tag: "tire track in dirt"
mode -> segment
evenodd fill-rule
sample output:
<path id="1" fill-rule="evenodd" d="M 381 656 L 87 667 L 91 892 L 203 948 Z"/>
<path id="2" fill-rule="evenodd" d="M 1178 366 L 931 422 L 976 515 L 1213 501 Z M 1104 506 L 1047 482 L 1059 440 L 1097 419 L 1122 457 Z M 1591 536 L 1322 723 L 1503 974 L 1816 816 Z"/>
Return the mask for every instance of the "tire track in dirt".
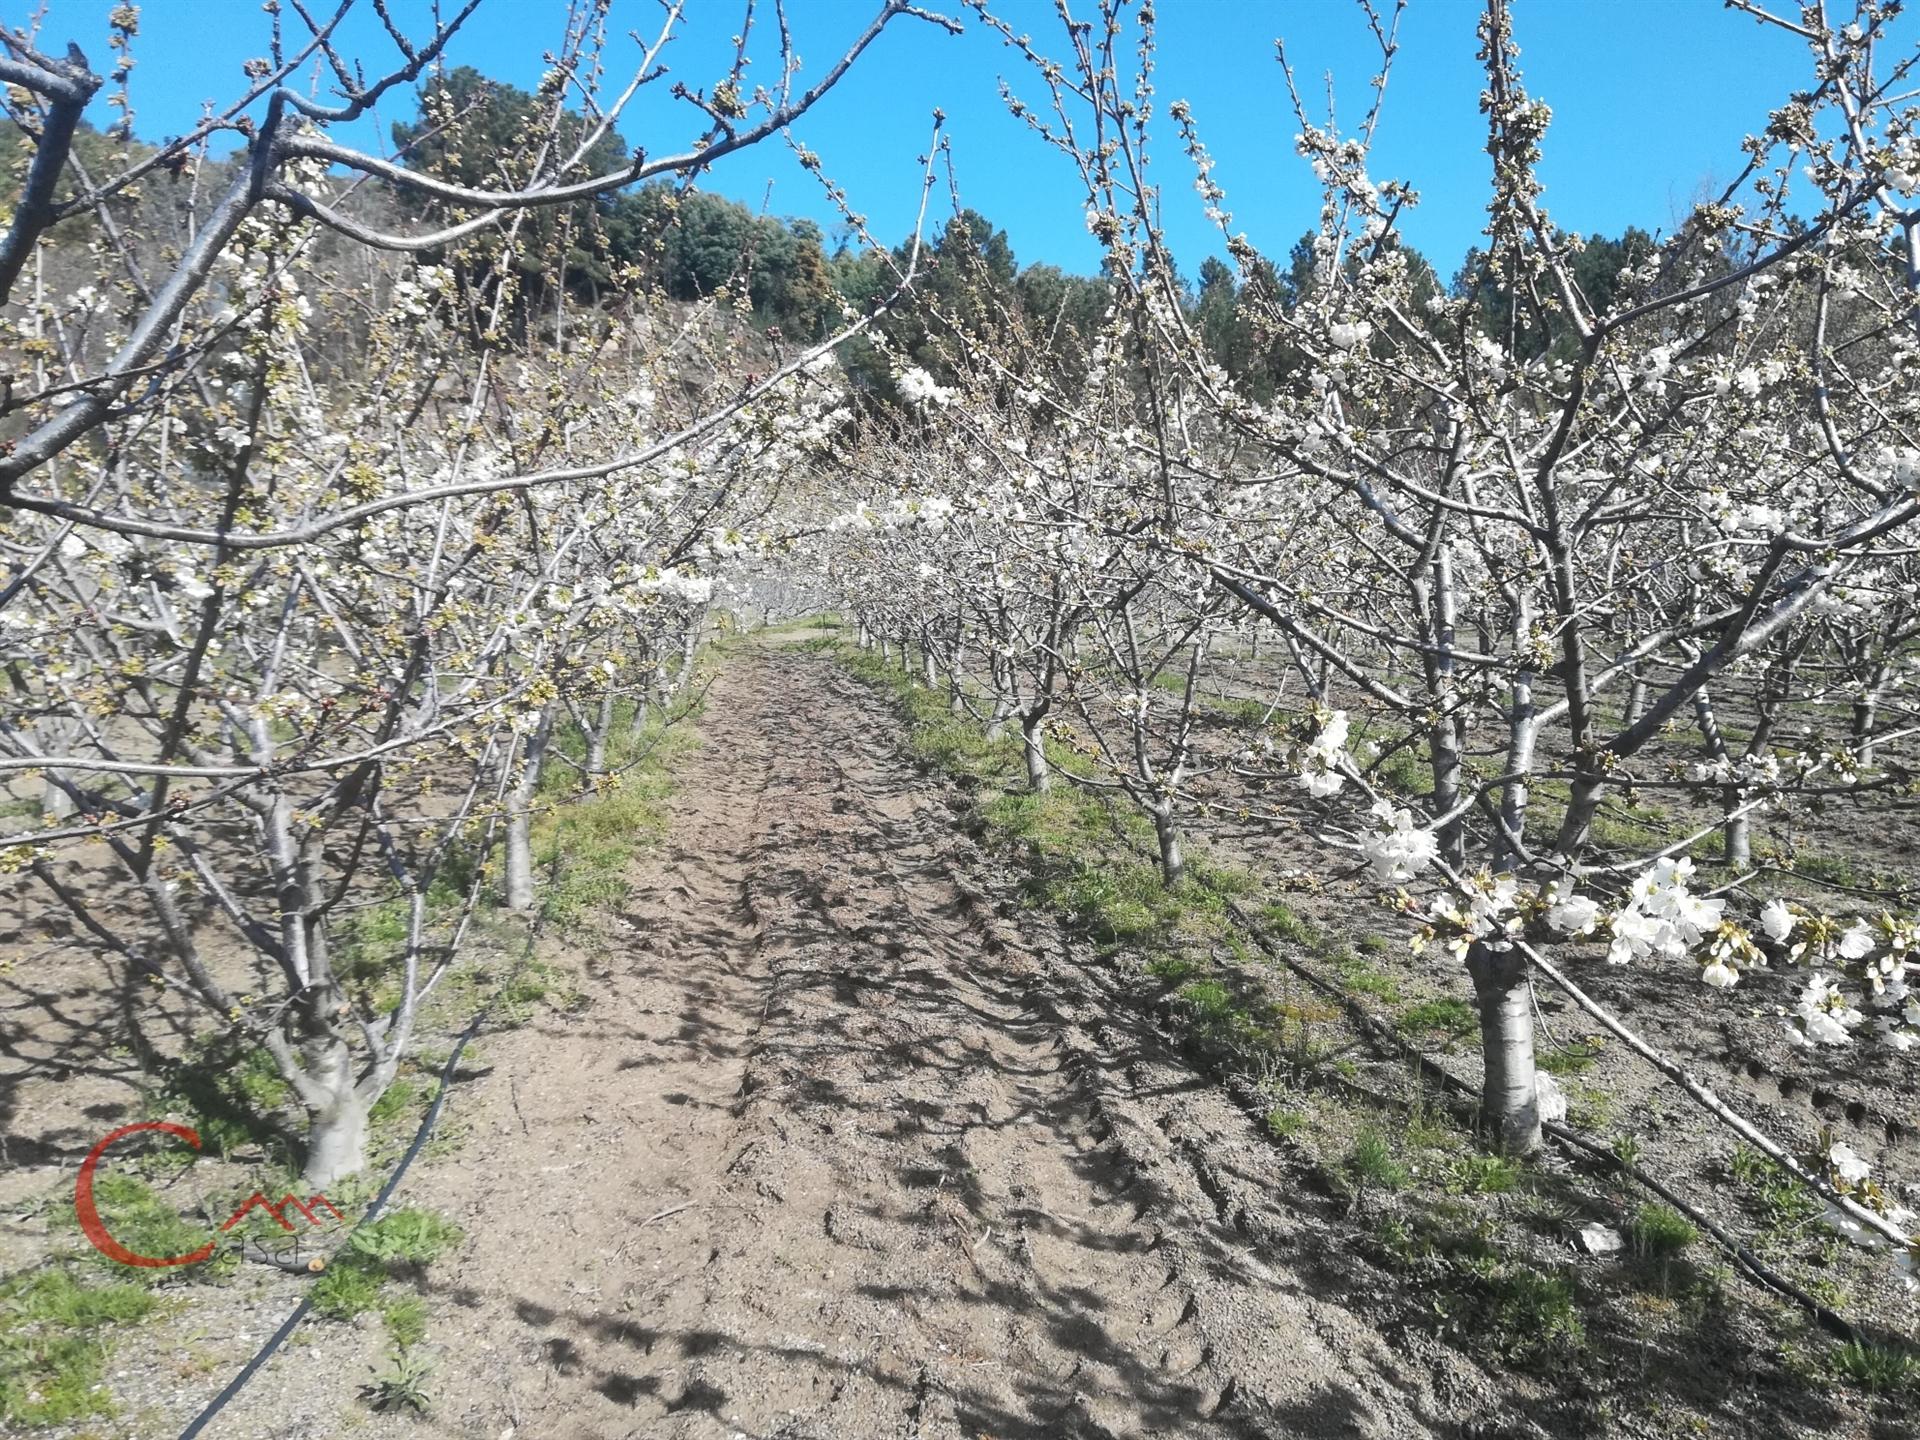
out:
<path id="1" fill-rule="evenodd" d="M 586 1007 L 489 1041 L 488 1068 L 455 1103 L 474 1123 L 465 1147 L 429 1170 L 416 1198 L 456 1216 L 471 1237 L 434 1285 L 454 1303 L 435 1307 L 435 1433 L 465 1436 L 856 1437 L 1409 1436 L 1447 1430 L 1432 1365 L 1412 1365 L 1349 1311 L 1315 1298 L 1290 1259 L 1313 1235 L 1236 1157 L 1248 1150 L 1246 1118 L 1077 967 L 1044 925 L 1020 934 L 979 887 L 987 869 L 937 790 L 899 756 L 895 722 L 881 700 L 823 661 L 764 654 L 723 667 L 673 801 L 667 845 L 635 862 L 626 914 L 564 938 L 587 956 Z"/>

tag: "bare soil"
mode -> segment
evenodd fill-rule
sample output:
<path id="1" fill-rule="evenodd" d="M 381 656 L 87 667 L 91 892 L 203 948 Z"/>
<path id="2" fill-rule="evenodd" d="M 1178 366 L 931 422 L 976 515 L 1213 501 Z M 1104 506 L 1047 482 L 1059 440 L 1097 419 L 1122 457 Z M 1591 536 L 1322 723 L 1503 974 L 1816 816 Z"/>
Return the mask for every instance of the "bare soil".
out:
<path id="1" fill-rule="evenodd" d="M 549 938 L 542 957 L 575 970 L 579 1002 L 485 1037 L 451 1093 L 444 1131 L 395 1199 L 456 1219 L 467 1239 L 413 1282 L 428 1302 L 431 1414 L 422 1420 L 373 1415 L 358 1392 L 390 1346 L 377 1321 L 307 1324 L 208 1432 L 210 1436 L 708 1437 L 1022 1437 L 1541 1436 L 1573 1432 L 1594 1395 L 1651 1385 L 1731 1435 L 1889 1434 L 1828 1403 L 1789 1420 L 1780 1367 L 1749 1319 L 1717 1314 L 1689 1352 L 1612 1354 L 1579 1383 L 1483 1365 L 1416 1319 L 1429 1300 L 1367 1257 L 1369 1220 L 1289 1146 L 1273 1142 L 1204 1056 L 1189 1056 L 1137 973 L 1087 954 L 1017 899 L 1017 880 L 968 837 L 967 799 L 905 758 L 897 716 L 883 699 L 822 657 L 763 650 L 722 666 L 672 800 L 669 836 L 634 859 L 627 903 Z M 125 1416 L 83 1433 L 170 1436 L 220 1387 L 297 1298 L 302 1281 L 263 1269 L 224 1287 L 199 1287 L 121 1338 L 107 1368 Z M 1375 928 L 1348 897 L 1328 892 L 1325 922 Z M 64 1132 L 45 1158 L 79 1145 Z"/>
<path id="2" fill-rule="evenodd" d="M 984 887 L 990 867 L 959 832 L 944 794 L 898 757 L 894 723 L 879 700 L 822 661 L 766 655 L 723 668 L 676 798 L 669 844 L 637 863 L 625 912 L 578 934 L 587 1004 L 488 1042 L 485 1070 L 454 1094 L 467 1141 L 409 1181 L 403 1199 L 453 1216 L 470 1239 L 431 1273 L 434 1418 L 424 1424 L 370 1419 L 352 1392 L 378 1346 L 375 1334 L 320 1326 L 224 1416 L 220 1435 L 333 1436 L 347 1424 L 456 1436 L 1406 1436 L 1443 1432 L 1499 1408 L 1485 1379 L 1449 1351 L 1410 1356 L 1322 1291 L 1315 1226 L 1252 1175 L 1262 1147 L 1232 1102 L 1102 995 L 1043 926 L 1015 924 Z"/>

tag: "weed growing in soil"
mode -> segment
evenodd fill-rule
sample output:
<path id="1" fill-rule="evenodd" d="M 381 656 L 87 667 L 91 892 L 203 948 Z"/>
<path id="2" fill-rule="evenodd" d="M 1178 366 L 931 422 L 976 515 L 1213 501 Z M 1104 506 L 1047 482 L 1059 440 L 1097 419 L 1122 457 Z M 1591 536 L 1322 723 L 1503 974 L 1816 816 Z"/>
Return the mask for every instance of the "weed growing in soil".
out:
<path id="1" fill-rule="evenodd" d="M 398 1345 L 389 1357 L 385 1368 L 373 1370 L 373 1379 L 362 1388 L 362 1396 L 374 1411 L 384 1413 L 410 1412 L 423 1416 L 429 1412 L 432 1401 L 423 1386 L 433 1367 L 432 1362 L 406 1345 Z"/>
<path id="2" fill-rule="evenodd" d="M 338 1259 L 315 1282 L 310 1293 L 314 1312 L 330 1319 L 347 1320 L 378 1306 L 384 1276 L 371 1267 L 346 1259 Z"/>
<path id="3" fill-rule="evenodd" d="M 1177 984 L 1197 973 L 1200 968 L 1200 963 L 1187 956 L 1172 954 L 1152 957 L 1144 966 L 1145 973 L 1170 984 Z"/>
<path id="4" fill-rule="evenodd" d="M 1832 1369 L 1838 1377 L 1874 1395 L 1891 1395 L 1920 1390 L 1920 1353 L 1899 1343 L 1882 1344 L 1855 1339 L 1836 1349 L 1831 1356 Z"/>
<path id="5" fill-rule="evenodd" d="M 1459 1193 L 1472 1194 L 1505 1193 L 1517 1189 L 1525 1176 L 1520 1163 L 1507 1156 L 1489 1153 L 1473 1153 L 1459 1156 L 1449 1169 L 1448 1188 Z"/>
<path id="6" fill-rule="evenodd" d="M 1650 1202 L 1640 1206 L 1630 1221 L 1628 1233 L 1637 1253 L 1651 1260 L 1666 1262 L 1680 1255 L 1699 1238 L 1699 1231 L 1682 1213 L 1664 1204 Z"/>
<path id="7" fill-rule="evenodd" d="M 1339 975 L 1344 989 L 1353 994 L 1371 996 L 1388 1005 L 1398 1004 L 1400 997 L 1399 986 L 1393 977 L 1345 947 L 1337 947 L 1327 957 Z"/>
<path id="8" fill-rule="evenodd" d="M 345 1320 L 374 1309 L 382 1309 L 397 1341 L 403 1333 L 424 1332 L 425 1309 L 418 1297 L 388 1297 L 385 1285 L 404 1270 L 426 1267 L 459 1243 L 463 1233 L 451 1222 L 431 1212 L 417 1209 L 398 1209 L 355 1231 L 310 1292 L 315 1311 L 328 1319 Z"/>
<path id="9" fill-rule="evenodd" d="M 1268 1133 L 1276 1139 L 1287 1138 L 1298 1134 L 1306 1127 L 1308 1117 L 1302 1109 L 1276 1104 L 1265 1113 L 1264 1120 Z"/>
<path id="10" fill-rule="evenodd" d="M 1356 1205 L 1362 1204 L 1370 1191 L 1382 1190 L 1392 1192 L 1404 1189 L 1410 1182 L 1410 1173 L 1395 1153 L 1391 1142 L 1377 1130 L 1365 1129 L 1357 1136 L 1348 1155 L 1345 1168 L 1354 1188 Z"/>
<path id="11" fill-rule="evenodd" d="M 424 1338 L 428 1313 L 425 1301 L 417 1296 L 404 1296 L 392 1300 L 385 1305 L 383 1317 L 388 1333 L 398 1347 L 404 1348 L 417 1344 Z"/>
<path id="12" fill-rule="evenodd" d="M 1749 1147 L 1743 1146 L 1736 1149 L 1729 1162 L 1729 1171 L 1774 1238 L 1783 1239 L 1799 1233 L 1818 1220 L 1822 1212 L 1820 1202 L 1799 1185 L 1775 1162 Z"/>
<path id="13" fill-rule="evenodd" d="M 462 1233 L 457 1226 L 432 1212 L 416 1209 L 401 1209 L 389 1213 L 354 1232 L 347 1247 L 355 1254 L 384 1265 L 401 1264 L 425 1265 L 433 1262 L 460 1241 Z"/>
<path id="14" fill-rule="evenodd" d="M 404 1076 L 394 1081 L 369 1110 L 369 1121 L 376 1127 L 387 1126 L 417 1116 L 432 1100 L 438 1091 L 438 1081 L 420 1082 Z"/>
<path id="15" fill-rule="evenodd" d="M 1591 1068 L 1603 1051 L 1603 1043 L 1597 1036 L 1560 1045 L 1543 1046 L 1536 1055 L 1536 1067 L 1560 1077 L 1582 1075 Z"/>
<path id="16" fill-rule="evenodd" d="M 145 1286 L 133 1283 L 87 1284 L 70 1265 L 52 1265 L 0 1281 L 0 1421 L 7 1426 L 53 1426 L 114 1412 L 104 1381 L 109 1331 L 143 1320 L 159 1303 Z"/>

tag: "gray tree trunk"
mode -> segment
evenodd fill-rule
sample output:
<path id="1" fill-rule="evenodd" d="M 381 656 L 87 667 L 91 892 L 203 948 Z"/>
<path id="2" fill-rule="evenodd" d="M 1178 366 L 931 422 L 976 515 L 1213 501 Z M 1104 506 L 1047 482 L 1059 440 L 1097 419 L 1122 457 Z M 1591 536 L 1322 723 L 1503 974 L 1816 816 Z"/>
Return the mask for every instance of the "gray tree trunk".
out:
<path id="1" fill-rule="evenodd" d="M 1046 793 L 1050 787 L 1050 773 L 1044 749 L 1044 711 L 1022 718 L 1023 749 L 1029 791 L 1036 793 Z"/>
<path id="2" fill-rule="evenodd" d="M 690 625 L 682 643 L 682 653 L 679 668 L 674 683 L 674 690 L 676 694 L 685 692 L 691 680 L 699 641 L 699 625 L 696 621 Z"/>
<path id="3" fill-rule="evenodd" d="M 1459 799 L 1462 770 L 1462 735 L 1457 711 L 1453 651 L 1456 620 L 1456 599 L 1449 551 L 1443 544 L 1434 563 L 1431 593 L 1431 610 L 1436 653 L 1427 660 L 1428 682 L 1436 717 L 1428 732 L 1433 790 L 1428 804 L 1434 814 L 1451 812 Z M 1464 863 L 1464 839 L 1462 822 L 1457 819 L 1444 826 L 1437 835 L 1442 860 L 1457 868 Z"/>
<path id="4" fill-rule="evenodd" d="M 506 830 L 505 901 L 508 908 L 517 912 L 529 911 L 534 905 L 533 859 L 531 845 L 531 812 L 552 729 L 553 713 L 550 705 L 533 732 L 526 739 L 522 772 L 512 789 Z"/>
<path id="5" fill-rule="evenodd" d="M 319 1189 L 365 1168 L 369 1113 L 375 1096 L 366 1095 L 354 1082 L 352 1051 L 344 1041 L 330 1037 L 302 1045 L 303 1067 L 307 1084 L 302 1093 L 308 1112 L 307 1153 L 303 1182 Z"/>
<path id="6" fill-rule="evenodd" d="M 1637 671 L 1632 676 L 1622 724 L 1623 728 L 1630 727 L 1638 722 L 1645 709 L 1647 694 L 1647 683 Z"/>
<path id="7" fill-rule="evenodd" d="M 594 726 L 589 737 L 585 768 L 585 776 L 589 789 L 594 778 L 606 774 L 608 748 L 615 717 L 615 697 L 610 689 L 601 696 Z"/>
<path id="8" fill-rule="evenodd" d="M 1851 746 L 1859 763 L 1864 766 L 1874 763 L 1875 752 L 1874 730 L 1879 699 L 1877 691 L 1869 691 L 1854 703 L 1852 710 Z"/>
<path id="9" fill-rule="evenodd" d="M 1155 830 L 1164 885 L 1170 889 L 1178 886 L 1184 875 L 1185 863 L 1181 845 L 1181 836 L 1170 807 L 1150 812 Z"/>
<path id="10" fill-rule="evenodd" d="M 1482 1120 L 1492 1140 L 1505 1152 L 1520 1155 L 1535 1153 L 1542 1145 L 1534 1053 L 1530 987 L 1524 956 L 1516 949 L 1493 951 L 1477 943 L 1469 948 L 1466 965 L 1474 984 L 1481 1029 L 1485 1067 L 1482 1095 Z"/>
<path id="11" fill-rule="evenodd" d="M 1722 787 L 1724 861 L 1730 866 L 1745 867 L 1751 864 L 1751 829 L 1748 816 L 1740 811 L 1744 798 L 1739 786 L 1731 784 Z M 1713 708 L 1710 691 L 1703 687 L 1694 697 L 1696 721 L 1710 756 L 1718 761 L 1732 762 Z"/>

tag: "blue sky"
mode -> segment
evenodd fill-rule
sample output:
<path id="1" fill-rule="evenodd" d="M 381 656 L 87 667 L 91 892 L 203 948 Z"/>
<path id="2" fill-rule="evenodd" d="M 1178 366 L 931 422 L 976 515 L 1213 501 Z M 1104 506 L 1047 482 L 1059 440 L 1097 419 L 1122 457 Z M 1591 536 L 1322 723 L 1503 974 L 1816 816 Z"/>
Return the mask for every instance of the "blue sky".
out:
<path id="1" fill-rule="evenodd" d="M 1526 85 L 1555 111 L 1545 150 L 1546 204 L 1559 224 L 1589 233 L 1667 226 L 1707 184 L 1735 173 L 1739 142 L 1809 74 L 1805 48 L 1790 36 L 1723 9 L 1720 0 L 1517 0 L 1515 21 Z M 944 109 L 963 199 L 1007 230 L 1019 260 L 1090 272 L 1098 262 L 1068 166 L 1008 116 L 997 92 L 1003 76 L 1024 99 L 1043 103 L 1044 91 L 1021 57 L 954 7 L 967 32 L 954 38 L 909 17 L 897 18 L 845 80 L 796 129 L 885 240 L 910 229 L 932 109 Z M 1235 229 L 1278 256 L 1312 223 L 1319 191 L 1291 144 L 1295 132 L 1272 42 L 1283 35 L 1300 83 L 1317 104 L 1330 71 L 1343 118 L 1358 119 L 1378 53 L 1355 6 L 1336 0 L 1161 0 L 1160 104 L 1187 98 L 1217 159 Z M 1375 179 L 1407 178 L 1423 196 L 1401 228 L 1447 276 L 1479 235 L 1487 179 L 1473 0 L 1413 0 L 1405 18 L 1374 165 Z M 137 134 L 155 139 L 191 128 L 204 101 L 238 93 L 243 61 L 267 51 L 268 20 L 257 0 L 146 0 L 132 86 Z M 666 56 L 675 74 L 647 91 L 622 130 L 656 154 L 685 145 L 698 118 L 664 93 L 674 78 L 705 87 L 722 75 L 742 6 L 729 0 L 690 0 L 690 23 Z M 562 0 L 486 0 L 448 53 L 451 61 L 530 88 L 564 23 Z M 832 232 L 834 212 L 783 147 L 770 144 L 717 165 L 702 186 L 781 214 L 814 216 Z M 1171 239 L 1188 273 L 1218 248 L 1169 125 L 1163 126 L 1155 166 Z M 878 8 L 878 0 L 788 0 L 805 74 L 822 72 Z M 43 42 L 78 41 L 103 72 L 109 60 L 104 19 L 114 0 L 49 0 Z M 607 69 L 622 84 L 638 51 L 624 32 L 658 25 L 656 0 L 614 0 Z M 377 74 L 394 54 L 366 0 L 361 0 L 342 45 Z M 1052 54 L 1066 53 L 1049 0 L 1003 0 L 1002 13 Z M 341 136 L 350 143 L 384 147 L 387 123 L 411 114 L 411 95 L 393 97 L 380 123 Z M 424 33 L 429 0 L 392 0 L 395 16 Z M 772 80 L 771 3 L 760 4 L 763 65 L 754 78 Z"/>

